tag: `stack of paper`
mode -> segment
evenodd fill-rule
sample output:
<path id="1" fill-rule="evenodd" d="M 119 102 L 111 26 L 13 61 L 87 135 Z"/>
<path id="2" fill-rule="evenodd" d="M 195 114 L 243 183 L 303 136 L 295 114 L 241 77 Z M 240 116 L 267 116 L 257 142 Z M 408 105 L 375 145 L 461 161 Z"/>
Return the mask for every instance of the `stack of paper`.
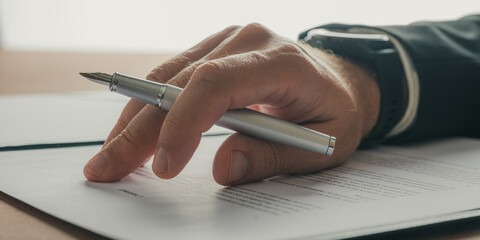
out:
<path id="1" fill-rule="evenodd" d="M 346 163 L 336 168 L 305 175 L 277 177 L 260 182 L 225 188 L 215 183 L 211 175 L 211 165 L 217 148 L 231 131 L 215 127 L 205 135 L 199 148 L 185 170 L 176 179 L 164 180 L 155 177 L 148 163 L 117 183 L 95 183 L 86 181 L 82 173 L 83 166 L 100 148 L 101 142 L 105 139 L 128 99 L 106 92 L 84 92 L 71 94 L 9 96 L 0 97 L 0 191 L 54 216 L 105 236 L 118 239 L 268 239 L 345 238 L 401 229 L 480 215 L 480 140 L 462 138 L 445 140 L 409 146 L 395 147 L 384 146 L 375 150 L 359 151 Z M 30 148 L 40 145 L 44 149 L 24 150 Z M 51 148 L 57 144 L 64 144 L 62 148 Z"/>
<path id="2" fill-rule="evenodd" d="M 82 167 L 89 158 L 99 150 L 98 146 L 20 151 L 0 152 L 0 189 L 6 193 L 54 216 L 103 235 L 118 239 L 273 239 L 336 238 L 350 237 L 405 228 L 479 215 L 480 199 L 480 141 L 468 139 L 454 139 L 407 147 L 383 147 L 373 151 L 358 151 L 350 161 L 339 167 L 311 174 L 286 177 L 278 177 L 261 182 L 234 187 L 224 188 L 216 184 L 211 177 L 211 164 L 215 150 L 226 136 L 205 137 L 191 162 L 180 176 L 172 180 L 161 180 L 152 173 L 148 164 L 117 183 L 97 183 L 87 182 L 82 175 Z"/>

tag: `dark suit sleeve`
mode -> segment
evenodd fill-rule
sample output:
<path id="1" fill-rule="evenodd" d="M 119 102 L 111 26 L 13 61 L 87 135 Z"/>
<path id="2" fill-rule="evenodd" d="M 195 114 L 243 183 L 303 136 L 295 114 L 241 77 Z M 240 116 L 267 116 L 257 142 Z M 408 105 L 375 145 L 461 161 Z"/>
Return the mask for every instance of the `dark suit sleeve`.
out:
<path id="1" fill-rule="evenodd" d="M 443 22 L 419 22 L 406 26 L 395 26 L 377 27 L 398 39 L 409 55 L 418 74 L 420 86 L 420 95 L 419 104 L 415 120 L 411 127 L 389 141 L 396 142 L 441 137 L 456 136 L 480 137 L 480 15 L 473 15 L 455 21 Z"/>

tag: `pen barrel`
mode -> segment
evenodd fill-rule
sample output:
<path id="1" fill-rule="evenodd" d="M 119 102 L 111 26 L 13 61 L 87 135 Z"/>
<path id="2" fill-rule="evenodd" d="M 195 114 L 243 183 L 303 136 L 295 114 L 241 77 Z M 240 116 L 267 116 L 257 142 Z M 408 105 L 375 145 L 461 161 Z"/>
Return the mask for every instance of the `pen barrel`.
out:
<path id="1" fill-rule="evenodd" d="M 217 121 L 215 125 L 236 131 L 253 137 L 286 145 L 312 152 L 329 156 L 332 154 L 335 144 L 335 138 L 330 136 L 281 119 L 275 118 L 269 115 L 249 109 L 244 108 L 242 109 L 235 109 L 229 110 Z M 161 97 L 162 99 L 159 107 L 164 110 L 168 111 L 183 89 L 170 85 L 166 85 L 166 89 Z"/>
<path id="2" fill-rule="evenodd" d="M 216 125 L 230 129 L 250 136 L 278 143 L 308 151 L 329 156 L 332 154 L 335 144 L 335 138 L 330 136 L 296 124 L 283 120 L 249 109 L 243 108 L 245 109 L 236 109 L 228 110 L 216 123 Z"/>
<path id="3" fill-rule="evenodd" d="M 117 73 L 114 73 L 110 85 L 110 91 L 115 92 L 120 94 L 146 103 L 155 106 L 159 105 L 160 98 L 159 94 L 165 92 L 165 84 L 163 84 L 129 76 Z"/>
<path id="4" fill-rule="evenodd" d="M 330 136 L 287 121 L 283 120 L 249 109 L 244 108 L 228 110 L 215 124 L 253 137 L 278 143 L 316 153 L 330 156 L 334 150 L 335 144 L 335 137 Z M 169 111 L 174 102 L 181 93 L 183 89 L 170 85 L 149 81 L 115 73 L 112 77 L 110 86 L 110 90 L 135 99 L 157 106 L 163 110 Z"/>

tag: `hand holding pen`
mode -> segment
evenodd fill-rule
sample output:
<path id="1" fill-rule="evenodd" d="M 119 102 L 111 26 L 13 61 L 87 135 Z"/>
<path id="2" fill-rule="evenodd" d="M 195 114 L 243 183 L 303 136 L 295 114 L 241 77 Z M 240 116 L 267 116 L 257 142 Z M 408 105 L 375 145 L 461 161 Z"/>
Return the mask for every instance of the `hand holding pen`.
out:
<path id="1" fill-rule="evenodd" d="M 146 79 L 184 88 L 168 113 L 136 100 L 131 100 L 125 108 L 118 122 L 107 139 L 101 151 L 89 161 L 84 170 L 86 177 L 93 181 L 115 181 L 125 176 L 140 166 L 154 154 L 153 170 L 157 176 L 167 179 L 174 177 L 183 169 L 192 156 L 199 143 L 202 134 L 214 124 L 220 122 L 234 109 L 249 108 L 284 120 L 302 125 L 306 128 L 337 137 L 336 149 L 332 156 L 328 158 L 328 146 L 323 150 L 324 154 L 299 149 L 294 142 L 286 145 L 264 140 L 253 132 L 244 134 L 236 133 L 229 137 L 218 150 L 214 160 L 213 173 L 215 180 L 222 185 L 238 184 L 278 175 L 316 171 L 342 162 L 352 154 L 362 139 L 374 126 L 379 110 L 379 92 L 372 75 L 364 68 L 322 52 L 314 52 L 275 34 L 261 25 L 251 24 L 244 27 L 230 27 L 208 38 L 153 70 Z"/>

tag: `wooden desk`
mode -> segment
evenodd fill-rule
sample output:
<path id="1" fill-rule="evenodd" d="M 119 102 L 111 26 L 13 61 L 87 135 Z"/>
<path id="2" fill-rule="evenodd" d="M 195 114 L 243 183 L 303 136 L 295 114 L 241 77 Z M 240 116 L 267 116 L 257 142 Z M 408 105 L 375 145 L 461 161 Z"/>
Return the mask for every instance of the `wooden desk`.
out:
<path id="1" fill-rule="evenodd" d="M 168 59 L 173 54 L 123 54 L 101 53 L 47 53 L 13 52 L 0 51 L 0 94 L 41 93 L 53 93 L 83 90 L 105 90 L 102 86 L 90 83 L 77 74 L 81 71 L 96 71 L 113 72 L 117 71 L 134 76 L 146 76 L 154 67 Z M 101 239 L 101 236 L 50 216 L 0 192 L 0 240 L 7 239 Z M 480 239 L 480 218 L 452 223 L 448 223 L 365 238 L 366 239 Z"/>
<path id="2" fill-rule="evenodd" d="M 82 77 L 77 73 L 82 72 L 91 72 L 100 71 L 108 73 L 119 72 L 126 74 L 140 77 L 144 77 L 155 67 L 174 55 L 172 54 L 129 54 L 107 53 L 48 53 L 40 52 L 36 53 L 28 52 L 12 52 L 0 51 L 0 94 L 39 93 L 53 93 L 84 90 L 106 90 L 101 85 L 93 84 Z"/>

